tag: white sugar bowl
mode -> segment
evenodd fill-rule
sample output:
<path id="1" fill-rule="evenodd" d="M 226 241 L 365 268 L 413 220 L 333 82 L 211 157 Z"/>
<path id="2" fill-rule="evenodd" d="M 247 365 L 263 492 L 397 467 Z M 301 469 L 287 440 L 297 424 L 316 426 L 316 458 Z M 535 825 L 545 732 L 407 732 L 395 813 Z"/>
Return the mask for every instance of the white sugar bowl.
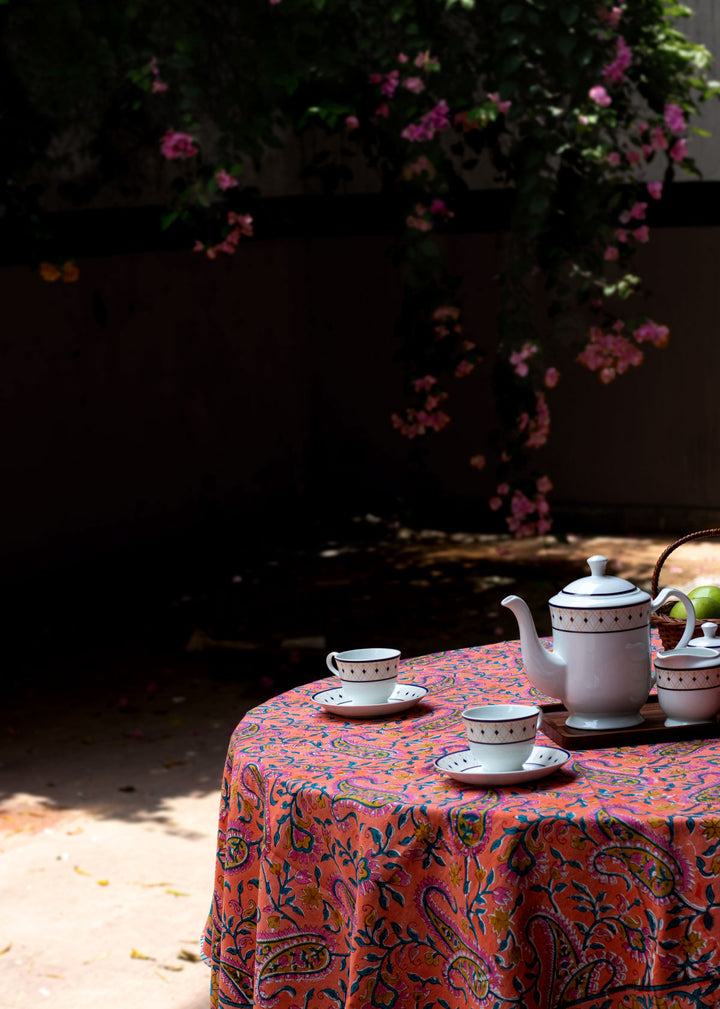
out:
<path id="1" fill-rule="evenodd" d="M 720 650 L 694 646 L 657 653 L 653 664 L 659 703 L 666 716 L 665 724 L 669 726 L 692 724 L 713 720 L 720 711 Z"/>

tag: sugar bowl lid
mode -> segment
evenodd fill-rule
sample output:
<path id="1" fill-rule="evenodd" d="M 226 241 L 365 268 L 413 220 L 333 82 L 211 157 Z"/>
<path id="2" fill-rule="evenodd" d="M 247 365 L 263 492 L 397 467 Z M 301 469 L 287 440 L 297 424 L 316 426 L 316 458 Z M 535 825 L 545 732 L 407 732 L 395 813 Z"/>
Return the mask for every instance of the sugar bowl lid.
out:
<path id="1" fill-rule="evenodd" d="M 601 555 L 594 555 L 587 560 L 591 574 L 572 582 L 550 600 L 550 605 L 575 608 L 604 608 L 610 606 L 640 604 L 650 600 L 650 595 L 625 579 L 605 574 L 608 559 Z"/>
<path id="2" fill-rule="evenodd" d="M 718 629 L 718 624 L 713 621 L 706 621 L 700 626 L 704 636 L 693 638 L 688 642 L 688 646 L 720 650 L 720 637 L 716 637 Z"/>

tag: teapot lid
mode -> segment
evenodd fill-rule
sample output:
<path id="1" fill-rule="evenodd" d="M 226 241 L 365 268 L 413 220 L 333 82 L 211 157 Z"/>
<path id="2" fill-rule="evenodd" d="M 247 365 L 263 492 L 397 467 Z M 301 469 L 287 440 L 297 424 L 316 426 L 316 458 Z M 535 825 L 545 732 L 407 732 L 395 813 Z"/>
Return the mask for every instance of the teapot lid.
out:
<path id="1" fill-rule="evenodd" d="M 591 574 L 570 583 L 557 595 L 550 600 L 550 604 L 574 607 L 595 608 L 612 605 L 626 605 L 645 602 L 650 599 L 649 595 L 625 579 L 604 574 L 608 559 L 601 555 L 594 555 L 587 560 Z"/>

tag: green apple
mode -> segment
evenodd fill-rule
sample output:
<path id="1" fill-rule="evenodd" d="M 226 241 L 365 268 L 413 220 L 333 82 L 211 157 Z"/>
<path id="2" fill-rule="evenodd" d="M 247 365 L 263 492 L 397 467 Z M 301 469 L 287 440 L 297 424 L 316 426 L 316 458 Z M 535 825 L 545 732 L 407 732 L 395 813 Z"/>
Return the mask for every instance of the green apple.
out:
<path id="1" fill-rule="evenodd" d="M 687 593 L 694 606 L 697 619 L 720 619 L 720 587 L 711 585 L 698 586 Z M 683 602 L 677 602 L 670 611 L 669 617 L 682 619 L 686 618 L 686 611 Z"/>

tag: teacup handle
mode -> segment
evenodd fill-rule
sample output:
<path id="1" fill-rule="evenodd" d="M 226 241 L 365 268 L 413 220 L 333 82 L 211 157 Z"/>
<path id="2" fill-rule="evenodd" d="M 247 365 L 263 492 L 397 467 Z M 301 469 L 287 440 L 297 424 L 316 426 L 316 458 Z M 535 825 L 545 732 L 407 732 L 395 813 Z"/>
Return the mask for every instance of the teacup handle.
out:
<path id="1" fill-rule="evenodd" d="M 651 612 L 655 612 L 669 597 L 674 596 L 678 598 L 685 606 L 686 614 L 686 629 L 676 647 L 681 648 L 685 646 L 692 637 L 695 629 L 696 620 L 694 606 L 692 602 L 684 592 L 672 587 L 668 587 L 660 591 L 655 599 L 651 601 Z"/>
<path id="2" fill-rule="evenodd" d="M 326 658 L 326 663 L 331 672 L 336 676 L 340 675 L 338 670 L 334 663 L 334 659 L 339 653 L 336 651 L 328 654 Z"/>

